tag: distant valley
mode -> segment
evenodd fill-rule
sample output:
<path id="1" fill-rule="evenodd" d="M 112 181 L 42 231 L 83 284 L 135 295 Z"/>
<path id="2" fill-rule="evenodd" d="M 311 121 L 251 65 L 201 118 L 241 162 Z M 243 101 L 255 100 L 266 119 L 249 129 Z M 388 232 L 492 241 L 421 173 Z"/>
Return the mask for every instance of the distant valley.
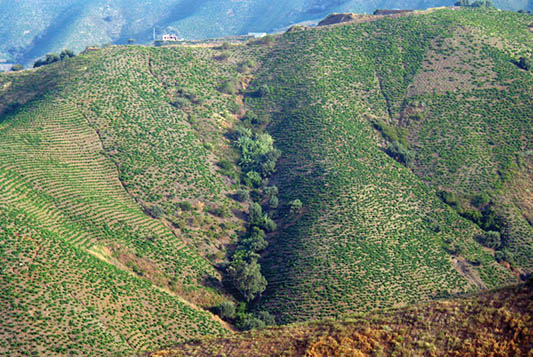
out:
<path id="1" fill-rule="evenodd" d="M 130 2 L 123 0 L 92 0 L 82 1 L 28 0 L 21 2 L 0 1 L 0 63 L 19 63 L 29 67 L 38 58 L 50 52 L 59 52 L 66 48 L 79 52 L 91 45 L 124 44 L 131 39 L 139 43 L 148 43 L 152 41 L 154 28 L 158 38 L 165 33 L 171 33 L 186 39 L 202 39 L 246 34 L 250 32 L 271 32 L 298 22 L 320 19 L 333 12 L 342 12 L 371 13 L 377 9 L 422 9 L 430 7 L 453 5 L 453 0 L 376 0 L 372 1 L 350 0 L 301 0 L 281 1 L 253 0 L 249 1 L 211 0 L 194 1 L 188 0 L 175 0 L 137 1 L 133 7 Z M 494 0 L 495 7 L 512 10 L 533 10 L 532 0 Z"/>

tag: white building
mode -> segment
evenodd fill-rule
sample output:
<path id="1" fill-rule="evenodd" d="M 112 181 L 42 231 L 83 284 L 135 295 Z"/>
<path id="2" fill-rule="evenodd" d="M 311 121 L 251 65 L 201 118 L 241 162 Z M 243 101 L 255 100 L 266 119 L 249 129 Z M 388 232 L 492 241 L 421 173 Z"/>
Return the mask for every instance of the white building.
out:
<path id="1" fill-rule="evenodd" d="M 170 34 L 166 34 L 162 36 L 162 40 L 165 41 L 177 41 L 179 40 L 177 36 L 175 35 Z"/>
<path id="2" fill-rule="evenodd" d="M 247 34 L 249 35 L 248 36 L 256 38 L 261 38 L 266 36 L 268 34 L 266 33 L 259 33 L 251 32 Z"/>

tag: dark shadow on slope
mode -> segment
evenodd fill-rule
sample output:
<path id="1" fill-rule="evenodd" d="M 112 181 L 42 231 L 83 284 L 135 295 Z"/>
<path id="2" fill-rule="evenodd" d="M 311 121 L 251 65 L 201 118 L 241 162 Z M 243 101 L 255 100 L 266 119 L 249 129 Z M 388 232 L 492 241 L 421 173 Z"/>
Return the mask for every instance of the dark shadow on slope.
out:
<path id="1" fill-rule="evenodd" d="M 165 26 L 169 23 L 182 20 L 187 18 L 197 13 L 200 8 L 210 0 L 185 0 L 176 5 L 175 5 L 173 9 L 169 12 L 168 16 L 159 21 L 155 26 Z"/>
<path id="2" fill-rule="evenodd" d="M 79 3 L 70 7 L 63 11 L 51 21 L 51 23 L 40 35 L 35 37 L 30 45 L 26 48 L 30 49 L 26 52 L 25 52 L 19 62 L 28 63 L 35 59 L 44 55 L 55 45 L 60 41 L 61 37 L 65 35 L 65 31 L 77 21 L 85 8 L 87 4 L 83 3 Z"/>
<path id="3" fill-rule="evenodd" d="M 183 0 L 174 6 L 168 13 L 168 15 L 160 19 L 149 28 L 135 33 L 129 32 L 128 28 L 124 27 L 119 37 L 114 43 L 124 43 L 131 38 L 135 39 L 141 43 L 142 43 L 152 40 L 152 32 L 154 27 L 159 35 L 161 35 L 161 31 L 174 22 L 183 20 L 196 14 L 201 8 L 205 4 L 209 2 L 209 0 Z"/>

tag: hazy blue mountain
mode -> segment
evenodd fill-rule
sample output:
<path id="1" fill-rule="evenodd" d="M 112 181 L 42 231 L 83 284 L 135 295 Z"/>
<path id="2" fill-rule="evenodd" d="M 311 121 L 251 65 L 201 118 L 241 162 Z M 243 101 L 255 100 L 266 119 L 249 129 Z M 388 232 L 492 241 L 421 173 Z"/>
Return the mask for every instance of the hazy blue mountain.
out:
<path id="1" fill-rule="evenodd" d="M 167 32 L 176 34 L 187 39 L 200 39 L 245 34 L 249 32 L 269 32 L 298 22 L 320 19 L 332 12 L 346 11 L 359 12 L 372 12 L 377 8 L 400 9 L 408 8 L 413 9 L 447 5 L 451 5 L 455 0 L 238 0 L 142 0 L 134 2 L 123 0 L 30 0 L 18 1 L 0 0 L 0 62 L 22 62 L 27 64 L 48 52 L 58 51 L 64 48 L 70 48 L 79 51 L 92 44 L 123 43 L 133 37 L 139 44 L 151 41 L 154 27 L 159 35 Z M 529 0 L 493 0 L 496 6 L 506 9 L 532 9 L 533 3 Z"/>

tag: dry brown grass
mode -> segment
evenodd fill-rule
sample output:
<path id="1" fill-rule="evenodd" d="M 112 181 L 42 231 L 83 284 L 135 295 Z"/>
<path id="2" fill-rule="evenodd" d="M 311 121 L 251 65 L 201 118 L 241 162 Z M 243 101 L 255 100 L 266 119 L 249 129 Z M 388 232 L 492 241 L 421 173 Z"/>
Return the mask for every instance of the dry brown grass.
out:
<path id="1" fill-rule="evenodd" d="M 306 356 L 312 357 L 327 356 L 413 355 L 420 356 L 440 356 L 444 355 L 459 356 L 507 356 L 512 355 L 531 356 L 533 349 L 533 292 L 530 286 L 513 286 L 462 299 L 441 301 L 400 309 L 361 315 L 341 321 L 332 320 L 291 325 L 244 333 L 227 338 L 195 340 L 171 350 L 160 351 L 150 355 L 154 357 L 187 356 Z"/>

